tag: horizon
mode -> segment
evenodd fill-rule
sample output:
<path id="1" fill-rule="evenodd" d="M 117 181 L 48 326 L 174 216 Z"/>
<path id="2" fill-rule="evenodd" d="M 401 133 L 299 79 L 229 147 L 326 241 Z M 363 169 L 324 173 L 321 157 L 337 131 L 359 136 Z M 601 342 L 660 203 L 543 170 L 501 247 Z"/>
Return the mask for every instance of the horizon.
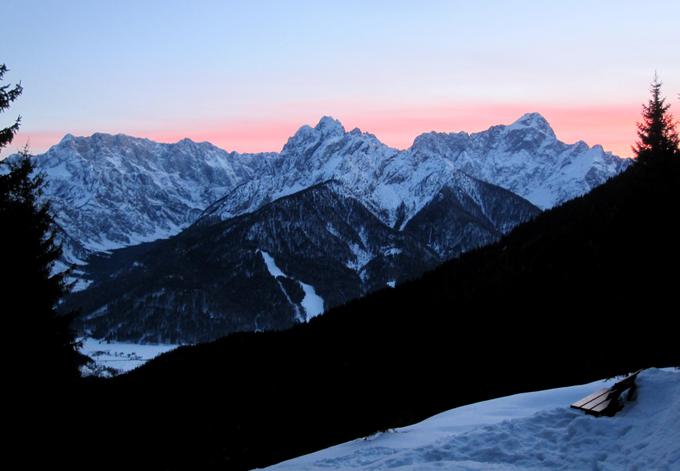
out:
<path id="1" fill-rule="evenodd" d="M 180 2 L 120 2 L 113 6 L 83 1 L 61 2 L 29 0 L 9 0 L 5 35 L 20 38 L 0 59 L 10 69 L 4 80 L 9 83 L 23 82 L 24 92 L 1 123 L 22 115 L 22 126 L 12 145 L 3 151 L 4 157 L 29 143 L 33 153 L 42 153 L 67 134 L 88 135 L 98 132 L 136 136 L 160 142 L 175 142 L 185 137 L 242 153 L 278 151 L 302 123 L 314 123 L 319 116 L 332 115 L 351 128 L 366 130 L 391 147 L 405 149 L 423 132 L 479 132 L 493 125 L 509 123 L 526 112 L 537 111 L 548 120 L 560 140 L 570 143 L 582 140 L 623 157 L 631 157 L 642 104 L 647 102 L 650 83 L 656 70 L 664 84 L 663 91 L 674 112 L 679 106 L 680 66 L 672 45 L 680 43 L 680 31 L 674 21 L 680 14 L 679 2 L 658 0 L 641 6 L 634 1 L 573 2 L 568 5 L 537 5 L 522 0 L 471 5 L 464 2 L 427 1 L 417 5 L 401 1 L 364 3 L 352 0 L 316 6 L 305 0 L 284 4 L 263 0 L 244 5 L 206 0 L 188 8 Z M 637 25 L 654 21 L 656 33 L 654 49 L 631 33 Z"/>
<path id="2" fill-rule="evenodd" d="M 205 130 L 179 130 L 167 129 L 152 131 L 110 128 L 79 130 L 49 131 L 23 131 L 23 123 L 13 142 L 0 155 L 2 160 L 28 146 L 30 153 L 36 155 L 44 153 L 57 144 L 68 134 L 78 137 L 90 137 L 95 134 L 123 135 L 171 145 L 185 139 L 199 143 L 206 142 L 226 151 L 246 154 L 280 152 L 289 138 L 305 125 L 313 126 L 324 116 L 329 116 L 340 121 L 347 131 L 356 128 L 374 135 L 384 144 L 398 150 L 408 150 L 419 135 L 431 132 L 444 133 L 479 133 L 498 125 L 510 125 L 525 114 L 538 113 L 547 120 L 559 140 L 567 144 L 583 141 L 590 147 L 600 145 L 606 151 L 623 158 L 632 158 L 632 147 L 636 140 L 636 124 L 640 119 L 641 102 L 637 107 L 623 105 L 597 109 L 590 107 L 553 107 L 547 111 L 520 111 L 519 106 L 497 106 L 495 114 L 474 114 L 460 106 L 458 115 L 442 116 L 441 112 L 426 116 L 417 113 L 409 119 L 390 117 L 388 113 L 382 114 L 383 120 L 371 121 L 371 117 L 350 117 L 349 121 L 328 113 L 320 114 L 318 118 L 300 122 L 292 120 L 268 121 L 243 121 L 235 128 L 224 125 Z M 368 128 L 365 124 L 374 124 L 377 130 Z M 557 124 L 548 116 L 559 117 Z M 428 123 L 441 123 L 437 126 L 428 127 Z M 412 130 L 404 129 L 413 122 Z M 623 139 L 617 134 L 623 129 Z M 597 138 L 610 136 L 610 140 Z M 612 126 L 611 119 L 617 120 Z"/>
<path id="3" fill-rule="evenodd" d="M 449 134 L 464 133 L 470 135 L 489 131 L 492 127 L 499 126 L 510 126 L 528 115 L 536 114 L 545 119 L 553 130 L 552 124 L 540 112 L 530 112 L 525 113 L 506 123 L 496 123 L 478 131 L 468 131 L 464 130 L 450 131 L 426 131 L 417 135 L 409 145 L 405 147 L 396 147 L 384 142 L 370 130 L 354 127 L 345 126 L 345 123 L 333 116 L 328 115 L 324 115 L 314 122 L 300 124 L 296 129 L 284 142 L 278 150 L 273 149 L 269 150 L 250 152 L 241 152 L 235 149 L 225 148 L 218 145 L 208 140 L 196 140 L 189 137 L 182 137 L 175 139 L 158 140 L 144 136 L 138 136 L 120 132 L 106 132 L 98 131 L 85 135 L 70 133 L 70 132 L 63 135 L 46 149 L 40 152 L 33 152 L 29 143 L 29 153 L 33 155 L 39 155 L 58 145 L 69 136 L 76 139 L 89 139 L 98 134 L 115 137 L 116 136 L 122 136 L 134 139 L 148 140 L 155 143 L 173 145 L 188 140 L 196 144 L 209 144 L 229 153 L 234 152 L 241 154 L 252 154 L 281 153 L 286 144 L 288 139 L 292 137 L 304 127 L 309 127 L 313 128 L 319 124 L 322 120 L 328 118 L 337 122 L 343 127 L 345 133 L 348 133 L 356 129 L 363 133 L 374 135 L 381 142 L 391 148 L 398 151 L 406 151 L 410 149 L 417 138 L 424 134 L 433 133 L 442 133 Z M 570 145 L 583 140 L 579 140 L 572 142 L 563 141 L 560 137 L 556 135 L 557 140 Z M 0 160 L 5 159 L 16 152 L 0 154 Z M 590 148 L 602 145 L 595 143 L 593 144 L 587 143 Z M 632 158 L 630 157 L 618 156 L 624 158 Z M 17 151 L 21 149 L 23 147 L 18 147 Z M 616 153 L 603 149 L 607 152 Z"/>

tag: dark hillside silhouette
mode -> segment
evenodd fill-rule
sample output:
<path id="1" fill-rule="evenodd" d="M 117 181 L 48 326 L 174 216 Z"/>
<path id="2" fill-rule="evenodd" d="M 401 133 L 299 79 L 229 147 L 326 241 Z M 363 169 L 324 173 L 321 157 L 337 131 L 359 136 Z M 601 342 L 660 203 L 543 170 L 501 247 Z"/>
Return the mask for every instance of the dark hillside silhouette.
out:
<path id="1" fill-rule="evenodd" d="M 650 165 L 636 165 L 591 193 L 545 213 L 518 228 L 496 244 L 467 254 L 395 290 L 384 290 L 338 308 L 321 317 L 287 331 L 233 335 L 208 344 L 183 348 L 165 355 L 130 374 L 108 381 L 93 381 L 80 397 L 88 414 L 105 424 L 84 449 L 96 452 L 97 445 L 128 431 L 130 424 L 143 421 L 145 441 L 132 440 L 116 448 L 122 463 L 132 461 L 167 468 L 207 468 L 246 469 L 263 466 L 379 430 L 411 423 L 451 407 L 513 393 L 585 382 L 653 365 L 680 364 L 680 352 L 674 327 L 677 277 L 669 276 L 680 264 L 680 249 L 674 228 L 680 205 L 680 160 L 650 159 Z"/>

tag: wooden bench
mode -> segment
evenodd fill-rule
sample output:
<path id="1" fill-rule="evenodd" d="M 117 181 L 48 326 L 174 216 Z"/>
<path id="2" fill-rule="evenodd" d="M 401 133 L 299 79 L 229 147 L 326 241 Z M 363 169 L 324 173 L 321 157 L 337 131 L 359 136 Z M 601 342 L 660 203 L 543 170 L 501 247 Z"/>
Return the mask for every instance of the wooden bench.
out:
<path id="1" fill-rule="evenodd" d="M 602 389 L 572 404 L 571 408 L 582 410 L 587 414 L 598 416 L 612 416 L 622 409 L 623 405 L 620 400 L 620 396 L 626 391 L 628 391 L 626 399 L 632 401 L 637 387 L 635 381 L 637 376 L 641 370 L 638 370 L 609 388 Z"/>

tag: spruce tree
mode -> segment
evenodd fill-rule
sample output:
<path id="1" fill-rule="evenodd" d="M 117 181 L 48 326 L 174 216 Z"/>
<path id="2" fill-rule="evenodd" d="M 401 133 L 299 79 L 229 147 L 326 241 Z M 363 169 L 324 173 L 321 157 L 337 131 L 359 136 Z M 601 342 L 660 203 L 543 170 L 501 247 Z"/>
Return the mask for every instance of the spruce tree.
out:
<path id="1" fill-rule="evenodd" d="M 43 192 L 44 182 L 41 176 L 35 174 L 33 163 L 25 149 L 20 155 L 0 162 L 0 255 L 2 262 L 0 268 L 0 297 L 4 326 L 4 346 L 13 346 L 9 369 L 20 388 L 38 384 L 69 384 L 79 377 L 79 367 L 82 362 L 71 327 L 72 315 L 59 315 L 56 308 L 67 290 L 64 280 L 66 272 L 55 273 L 55 265 L 61 255 L 61 248 L 56 242 L 56 231 L 48 202 L 44 201 Z M 21 92 L 20 84 L 12 88 L 7 85 L 0 87 L 0 110 L 5 111 Z M 20 126 L 18 118 L 12 125 L 0 131 L 0 147 L 8 146 Z M 0 78 L 7 69 L 3 64 L 0 68 Z"/>
<path id="2" fill-rule="evenodd" d="M 22 92 L 22 88 L 20 84 L 17 84 L 12 87 L 9 83 L 0 87 L 0 113 L 4 112 L 10 105 Z M 6 128 L 0 129 L 0 150 L 12 141 L 12 140 L 19 128 L 21 119 L 19 116 L 14 123 Z M 0 81 L 8 70 L 5 64 L 0 64 Z"/>
<path id="3" fill-rule="evenodd" d="M 643 106 L 643 121 L 637 124 L 638 130 L 638 140 L 633 148 L 637 161 L 642 164 L 680 157 L 679 140 L 673 117 L 669 111 L 670 105 L 665 103 L 665 99 L 661 94 L 661 83 L 656 75 L 650 87 L 651 97 L 647 104 Z"/>

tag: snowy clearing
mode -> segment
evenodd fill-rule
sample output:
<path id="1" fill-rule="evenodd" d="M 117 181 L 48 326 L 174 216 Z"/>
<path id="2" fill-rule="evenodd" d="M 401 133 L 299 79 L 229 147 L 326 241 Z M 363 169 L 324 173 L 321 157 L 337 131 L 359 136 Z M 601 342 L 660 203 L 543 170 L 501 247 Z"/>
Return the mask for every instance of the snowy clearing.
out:
<path id="1" fill-rule="evenodd" d="M 158 344 L 141 344 L 113 342 L 91 338 L 81 338 L 82 343 L 81 352 L 94 360 L 94 365 L 86 366 L 83 372 L 84 375 L 111 376 L 129 371 L 140 366 L 146 362 L 159 355 L 178 347 L 178 345 Z"/>
<path id="2" fill-rule="evenodd" d="M 300 281 L 298 281 L 303 290 L 305 295 L 301 303 L 306 313 L 306 321 L 308 321 L 312 318 L 321 314 L 324 312 L 324 300 L 316 292 L 313 286 L 304 283 Z"/>
<path id="3" fill-rule="evenodd" d="M 515 395 L 453 409 L 411 426 L 373 435 L 275 465 L 269 470 L 382 470 L 391 469 L 403 471 L 428 470 L 524 470 L 560 469 L 571 470 L 645 470 L 649 469 L 680 470 L 680 373 L 675 370 L 649 369 L 639 374 L 637 399 L 629 403 L 614 417 L 595 418 L 569 408 L 570 404 L 600 388 L 610 386 L 614 381 L 598 381 L 590 384 Z"/>
<path id="4" fill-rule="evenodd" d="M 286 278 L 296 281 L 304 291 L 304 298 L 300 303 L 305 312 L 305 317 L 300 321 L 308 321 L 312 318 L 324 313 L 324 302 L 323 298 L 319 296 L 313 286 L 302 282 L 286 275 L 277 265 L 273 257 L 268 253 L 259 249 L 258 251 L 262 256 L 264 261 L 271 276 L 275 278 L 280 276 Z M 280 288 L 288 300 L 292 303 L 283 286 L 279 283 Z"/>
<path id="5" fill-rule="evenodd" d="M 263 251 L 259 251 L 262 256 L 264 261 L 271 276 L 275 278 L 279 276 L 287 277 L 283 271 L 277 266 L 272 256 L 267 252 Z"/>

